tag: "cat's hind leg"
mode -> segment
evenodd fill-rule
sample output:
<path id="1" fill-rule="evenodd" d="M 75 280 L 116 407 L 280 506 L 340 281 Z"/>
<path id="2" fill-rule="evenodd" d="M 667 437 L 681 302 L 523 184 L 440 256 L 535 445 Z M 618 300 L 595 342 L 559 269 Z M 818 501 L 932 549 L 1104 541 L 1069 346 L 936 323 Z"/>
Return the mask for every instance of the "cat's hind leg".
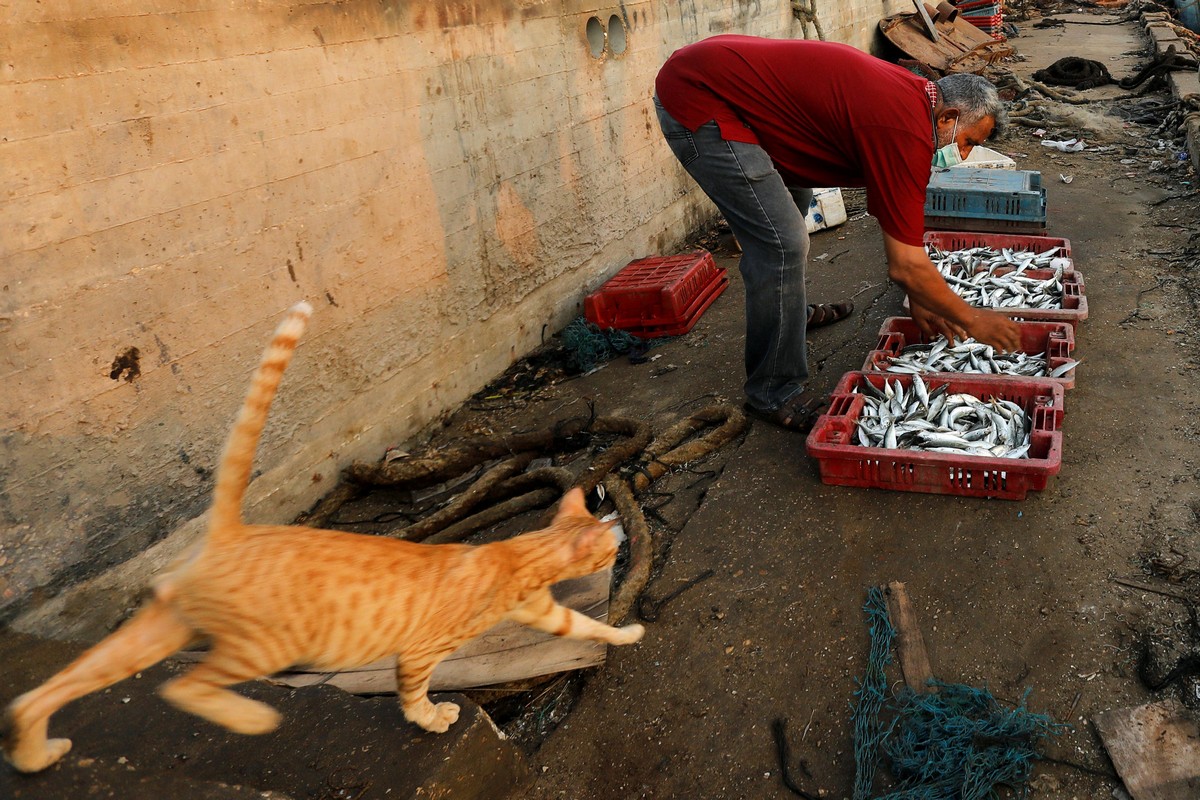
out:
<path id="1" fill-rule="evenodd" d="M 224 643 L 216 642 L 206 659 L 186 674 L 164 684 L 159 691 L 161 696 L 179 708 L 209 720 L 234 732 L 245 734 L 261 734 L 270 732 L 278 726 L 282 715 L 267 704 L 237 694 L 225 687 L 276 672 L 290 664 L 259 664 L 254 657 Z"/>
<path id="2" fill-rule="evenodd" d="M 399 653 L 397 663 L 397 686 L 402 709 L 406 719 L 431 732 L 444 733 L 459 717 L 460 709 L 457 704 L 450 702 L 432 703 L 428 697 L 430 680 L 435 667 L 446 656 L 453 652 L 453 648 L 438 653 Z"/>
<path id="3" fill-rule="evenodd" d="M 626 625 L 619 628 L 605 624 L 556 602 L 548 588 L 539 592 L 520 606 L 510 612 L 505 616 L 517 622 L 554 635 L 577 639 L 598 641 L 616 645 L 631 644 L 641 639 L 645 628 L 639 624 Z"/>
<path id="4" fill-rule="evenodd" d="M 41 686 L 16 698 L 8 707 L 6 719 L 7 734 L 5 742 L 6 758 L 18 771 L 37 772 L 57 762 L 72 747 L 69 739 L 47 739 L 48 718 L 68 702 L 111 685 L 152 665 L 184 647 L 196 633 L 162 600 L 154 600 L 112 634 L 87 651 Z"/>

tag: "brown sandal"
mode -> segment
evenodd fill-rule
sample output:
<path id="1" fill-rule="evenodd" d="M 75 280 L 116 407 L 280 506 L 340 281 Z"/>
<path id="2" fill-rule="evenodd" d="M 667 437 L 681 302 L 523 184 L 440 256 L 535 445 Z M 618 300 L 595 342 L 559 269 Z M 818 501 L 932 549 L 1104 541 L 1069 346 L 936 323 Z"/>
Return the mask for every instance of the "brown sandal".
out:
<path id="1" fill-rule="evenodd" d="M 841 303 L 808 305 L 807 329 L 812 330 L 839 322 L 849 316 L 854 308 L 853 302 L 849 300 Z"/>
<path id="2" fill-rule="evenodd" d="M 828 399 L 799 392 L 775 410 L 758 409 L 747 402 L 744 406 L 745 411 L 751 416 L 794 432 L 807 433 L 815 423 L 819 410 L 827 404 Z"/>

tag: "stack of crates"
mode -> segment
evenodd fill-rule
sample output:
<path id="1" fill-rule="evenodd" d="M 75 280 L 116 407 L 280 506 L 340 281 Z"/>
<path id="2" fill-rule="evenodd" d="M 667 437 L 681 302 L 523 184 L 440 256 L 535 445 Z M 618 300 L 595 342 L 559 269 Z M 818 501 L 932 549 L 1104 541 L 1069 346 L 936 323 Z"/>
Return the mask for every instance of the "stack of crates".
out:
<path id="1" fill-rule="evenodd" d="M 926 229 L 933 230 L 975 231 L 1042 235 L 1046 228 L 1046 193 L 1038 171 L 957 168 L 933 172 L 928 186 L 925 211 Z"/>
<path id="2" fill-rule="evenodd" d="M 1004 40 L 1002 3 L 997 0 L 962 0 L 962 2 L 956 2 L 955 5 L 964 19 L 995 39 Z"/>
<path id="3" fill-rule="evenodd" d="M 1042 491 L 1062 467 L 1066 394 L 1076 385 L 1076 332 L 1088 313 L 1083 281 L 1068 239 L 1028 234 L 1031 229 L 1045 230 L 1045 195 L 1038 173 L 991 170 L 950 170 L 931 183 L 926 210 L 928 228 L 949 228 L 925 233 L 926 248 L 947 251 L 983 247 L 1016 253 L 1052 251 L 1059 262 L 1053 270 L 1021 267 L 1024 277 L 1042 281 L 1061 271 L 1062 307 L 1053 309 L 1006 307 L 1001 312 L 1018 322 L 1020 337 L 1019 352 L 1044 357 L 1048 364 L 1046 376 L 1000 374 L 971 368 L 963 372 L 922 372 L 922 387 L 916 387 L 911 362 L 892 373 L 892 359 L 910 345 L 927 346 L 931 343 L 911 316 L 886 319 L 874 349 L 868 354 L 861 370 L 845 373 L 832 392 L 826 412 L 817 419 L 806 441 L 807 453 L 817 461 L 822 482 L 835 485 L 987 498 L 1022 500 L 1029 491 Z M 1024 458 L 1009 458 L 961 452 L 952 448 L 914 449 L 904 445 L 870 446 L 859 436 L 867 395 L 920 392 L 974 395 L 985 403 L 1019 406 L 1029 421 L 1029 446 Z M 961 173 L 981 173 L 974 181 L 958 182 Z M 969 229 L 952 229 L 957 224 L 975 225 Z"/>
<path id="4" fill-rule="evenodd" d="M 600 328 L 622 330 L 642 338 L 652 338 L 681 335 L 689 331 L 703 313 L 729 285 L 727 270 L 717 266 L 710 253 L 705 250 L 680 255 L 647 257 L 630 262 L 598 290 L 585 298 L 585 318 Z"/>

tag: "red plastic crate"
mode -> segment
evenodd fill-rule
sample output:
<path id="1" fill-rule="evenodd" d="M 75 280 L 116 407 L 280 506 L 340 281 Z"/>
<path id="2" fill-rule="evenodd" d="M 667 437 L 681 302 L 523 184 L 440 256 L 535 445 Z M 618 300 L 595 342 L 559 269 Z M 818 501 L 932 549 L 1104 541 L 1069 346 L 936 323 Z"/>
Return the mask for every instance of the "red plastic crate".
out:
<path id="1" fill-rule="evenodd" d="M 710 253 L 705 250 L 680 255 L 648 257 L 631 262 L 595 292 L 584 298 L 585 317 L 598 327 L 624 330 L 646 338 L 680 335 L 690 330 L 701 315 L 729 285 L 727 270 L 717 266 Z"/>
<path id="2" fill-rule="evenodd" d="M 851 393 L 851 389 L 865 380 L 880 388 L 885 380 L 900 381 L 902 386 L 911 387 L 913 376 L 857 372 L 845 373 L 831 396 L 828 412 L 818 419 L 807 439 L 807 453 L 818 461 L 822 481 L 827 484 L 940 494 L 1020 500 L 1029 492 L 1045 489 L 1048 478 L 1060 472 L 1062 456 L 1063 387 L 1053 381 L 1015 381 L 976 379 L 972 376 L 930 375 L 922 379 L 932 389 L 947 383 L 951 393 L 968 393 L 984 399 L 994 397 L 1020 404 L 1032 418 L 1031 444 L 1027 460 L 865 447 L 854 444 L 854 427 L 864 405 L 864 395 Z"/>
<path id="3" fill-rule="evenodd" d="M 963 14 L 963 18 L 970 23 L 984 30 L 989 33 L 993 33 L 1002 27 L 1003 23 L 1002 18 L 1002 14 L 996 14 L 989 16 L 971 16 Z"/>
<path id="4" fill-rule="evenodd" d="M 989 6 L 1000 6 L 999 0 L 965 0 L 962 2 L 957 2 L 953 4 L 960 12 L 964 16 L 973 11 L 977 11 L 985 8 Z"/>
<path id="5" fill-rule="evenodd" d="M 1080 321 L 1088 317 L 1088 307 L 1083 276 L 1078 270 L 1064 270 L 1062 309 L 1037 309 L 1016 307 L 999 310 L 1006 316 L 1015 320 L 1046 321 L 1069 323 L 1074 331 Z M 1043 279 L 1051 276 L 1054 272 L 1044 269 L 1027 269 L 1023 274 L 1033 278 Z M 910 302 L 907 295 L 902 303 L 905 311 L 910 310 Z M 1003 274 L 1009 270 L 997 270 L 997 274 Z"/>
<path id="6" fill-rule="evenodd" d="M 1020 352 L 1033 355 L 1046 352 L 1050 371 L 1069 361 L 1075 343 L 1072 325 L 1060 322 L 1024 321 L 1018 323 L 1021 337 Z M 886 320 L 880 330 L 876 348 L 869 353 L 862 368 L 864 372 L 886 372 L 889 358 L 898 354 L 908 345 L 930 342 L 911 317 L 891 317 Z M 1031 381 L 1050 381 L 1061 384 L 1065 391 L 1075 386 L 1075 373 L 1073 369 L 1060 378 L 1001 375 L 970 375 L 965 377 L 998 380 Z M 948 375 L 956 373 L 933 372 L 924 375 Z M 887 373 L 894 376 L 903 373 Z"/>
<path id="7" fill-rule="evenodd" d="M 1057 255 L 1071 258 L 1071 244 L 1069 239 L 1055 237 L 964 231 L 927 231 L 924 236 L 924 243 L 945 251 L 954 251 L 984 246 L 998 250 L 1005 248 L 1017 251 L 1040 253 L 1055 247 L 1061 248 Z"/>

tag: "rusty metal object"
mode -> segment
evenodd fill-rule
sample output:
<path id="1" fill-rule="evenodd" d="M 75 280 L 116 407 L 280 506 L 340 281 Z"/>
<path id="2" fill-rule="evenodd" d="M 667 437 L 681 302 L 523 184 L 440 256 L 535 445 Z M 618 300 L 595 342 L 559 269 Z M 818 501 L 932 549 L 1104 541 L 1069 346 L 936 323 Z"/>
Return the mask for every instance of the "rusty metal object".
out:
<path id="1" fill-rule="evenodd" d="M 937 15 L 936 20 L 952 23 L 959 17 L 959 9 L 946 0 L 944 0 L 936 7 Z"/>
<path id="2" fill-rule="evenodd" d="M 1013 49 L 1007 42 L 996 40 L 959 16 L 947 20 L 939 10 L 938 18 L 932 23 L 938 35 L 936 41 L 931 41 L 925 30 L 924 22 L 918 14 L 905 14 L 883 18 L 879 24 L 881 33 L 907 56 L 932 68 L 941 74 L 956 73 L 979 73 L 1006 56 L 1012 55 Z"/>

